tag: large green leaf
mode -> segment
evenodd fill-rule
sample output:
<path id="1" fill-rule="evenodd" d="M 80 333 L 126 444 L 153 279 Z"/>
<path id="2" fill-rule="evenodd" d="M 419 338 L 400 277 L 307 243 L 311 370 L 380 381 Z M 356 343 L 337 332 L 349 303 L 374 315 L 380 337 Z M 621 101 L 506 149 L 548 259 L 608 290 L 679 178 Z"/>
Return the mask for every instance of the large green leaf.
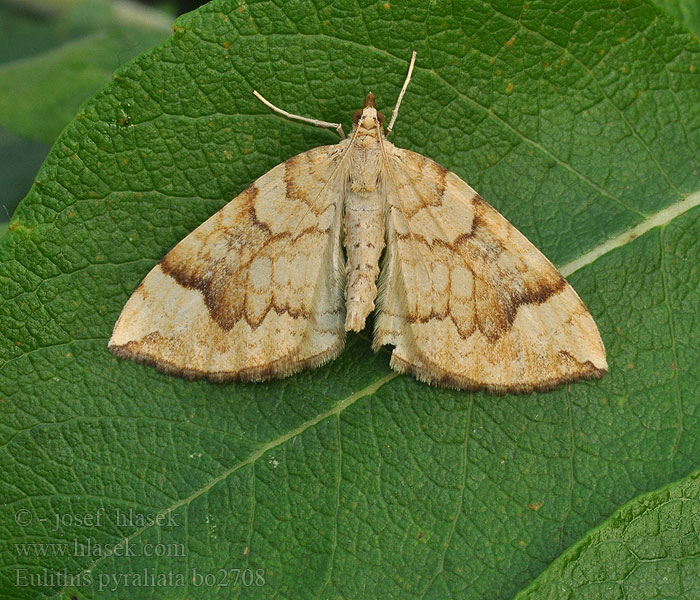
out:
<path id="1" fill-rule="evenodd" d="M 362 6 L 341 0 L 332 4 L 216 1 L 179 20 L 172 40 L 121 69 L 110 87 L 87 104 L 57 142 L 0 244 L 3 299 L 0 317 L 0 424 L 3 496 L 0 589 L 12 597 L 109 597 L 139 598 L 280 597 L 508 598 L 527 584 L 571 543 L 633 497 L 685 475 L 698 466 L 700 426 L 697 323 L 700 217 L 698 41 L 647 1 L 567 3 L 505 0 L 456 6 L 404 1 Z M 250 95 L 253 88 L 287 110 L 347 124 L 369 90 L 390 111 L 415 47 L 419 61 L 395 129 L 395 143 L 436 159 L 471 183 L 567 273 L 601 327 L 611 370 L 605 379 L 526 398 L 439 390 L 390 372 L 387 351 L 372 355 L 368 332 L 350 337 L 343 357 L 322 368 L 266 385 L 187 382 L 108 355 L 105 344 L 122 306 L 141 278 L 172 245 L 273 165 L 305 149 L 334 141 L 333 134 L 274 116 Z M 126 538 L 134 555 L 33 550 L 27 543 L 114 544 Z M 116 517 L 130 511 L 174 516 L 172 524 L 141 524 Z M 105 508 L 99 527 L 77 522 Z M 142 555 L 153 543 L 162 543 L 166 557 Z M 164 575 L 159 586 L 135 577 Z M 39 576 L 61 572 L 72 578 L 47 580 Z"/>
<path id="2" fill-rule="evenodd" d="M 559 558 L 526 590 L 517 596 L 516 600 L 560 599 L 577 600 L 597 600 L 627 598 L 638 600 L 657 598 L 674 598 L 694 600 L 700 597 L 700 470 L 684 479 L 660 490 L 641 496 L 619 510 L 607 521 L 576 544 Z"/>

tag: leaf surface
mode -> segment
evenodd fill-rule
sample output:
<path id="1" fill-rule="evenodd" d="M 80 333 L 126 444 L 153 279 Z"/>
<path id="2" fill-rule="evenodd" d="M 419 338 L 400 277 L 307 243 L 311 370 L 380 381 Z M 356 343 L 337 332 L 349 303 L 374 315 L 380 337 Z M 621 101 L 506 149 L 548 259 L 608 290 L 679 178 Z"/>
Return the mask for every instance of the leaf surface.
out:
<path id="1" fill-rule="evenodd" d="M 60 137 L 0 243 L 0 443 L 3 495 L 0 588 L 12 597 L 210 598 L 216 592 L 235 598 L 508 598 L 529 583 L 569 545 L 629 500 L 697 469 L 700 446 L 698 351 L 700 202 L 698 40 L 647 1 L 619 3 L 494 2 L 455 7 L 404 1 L 366 5 L 258 2 L 216 1 L 178 20 L 172 40 L 119 69 L 112 84 L 83 107 Z M 419 59 L 395 129 L 395 143 L 433 158 L 465 179 L 562 268 L 596 319 L 608 351 L 610 373 L 602 380 L 526 397 L 500 397 L 435 389 L 388 370 L 388 348 L 373 356 L 368 333 L 350 336 L 343 356 L 323 368 L 266 384 L 215 384 L 183 381 L 108 355 L 105 344 L 125 300 L 150 268 L 181 238 L 274 165 L 299 152 L 335 141 L 332 133 L 280 118 L 252 98 L 252 88 L 290 112 L 346 123 L 370 89 L 388 114 L 403 81 L 412 48 Z M 74 544 L 61 555 L 41 554 L 26 543 Z M 140 524 L 119 518 L 130 511 L 137 515 L 164 515 L 165 523 Z M 97 514 L 103 508 L 100 527 L 77 525 L 75 515 Z M 181 576 L 150 587 L 134 576 Z M 104 544 L 129 544 L 135 555 L 103 551 Z M 42 572 L 65 572 L 72 577 L 41 581 Z M 79 553 L 89 538 L 101 551 Z M 165 544 L 166 556 L 153 556 L 155 544 Z"/>

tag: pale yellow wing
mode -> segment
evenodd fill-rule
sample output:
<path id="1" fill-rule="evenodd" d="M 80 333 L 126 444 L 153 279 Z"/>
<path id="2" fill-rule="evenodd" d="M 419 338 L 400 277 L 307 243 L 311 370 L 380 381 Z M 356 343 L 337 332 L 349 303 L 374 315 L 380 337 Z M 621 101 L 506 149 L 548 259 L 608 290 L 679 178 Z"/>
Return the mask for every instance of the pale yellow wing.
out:
<path id="1" fill-rule="evenodd" d="M 464 389 L 486 388 L 496 392 L 525 392 L 548 389 L 571 380 L 602 377 L 607 368 L 604 349 L 596 325 L 580 298 L 553 265 L 517 230 L 460 178 L 424 156 L 386 144 L 387 162 L 387 249 L 380 279 L 379 312 L 375 329 L 375 349 L 385 344 L 395 345 L 390 366 L 400 372 L 409 372 L 427 382 Z"/>
<path id="2" fill-rule="evenodd" d="M 320 147 L 294 157 L 272 169 L 180 242 L 155 266 L 130 297 L 116 324 L 108 347 L 114 355 L 146 362 L 163 371 L 187 377 L 207 377 L 214 380 L 259 380 L 285 376 L 304 368 L 317 366 L 339 355 L 344 343 L 343 260 L 340 236 L 343 180 L 339 173 L 345 141 L 334 146 Z"/>

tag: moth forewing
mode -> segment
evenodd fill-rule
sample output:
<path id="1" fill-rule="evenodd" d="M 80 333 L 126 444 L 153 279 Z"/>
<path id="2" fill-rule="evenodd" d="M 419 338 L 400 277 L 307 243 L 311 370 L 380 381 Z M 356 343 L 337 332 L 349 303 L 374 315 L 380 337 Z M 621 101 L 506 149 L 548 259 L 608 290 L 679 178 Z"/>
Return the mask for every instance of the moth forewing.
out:
<path id="1" fill-rule="evenodd" d="M 189 377 L 207 377 L 214 380 L 260 380 L 287 376 L 302 369 L 320 365 L 341 353 L 344 342 L 343 289 L 340 242 L 342 206 L 340 197 L 341 181 L 335 168 L 340 156 L 323 147 L 305 152 L 272 169 L 173 248 L 147 276 L 131 296 L 115 326 L 108 348 L 116 355 L 146 362 L 166 372 Z"/>
<path id="2" fill-rule="evenodd" d="M 380 286 L 383 290 L 375 332 L 375 348 L 385 344 L 394 345 L 390 366 L 401 372 L 408 372 L 427 382 L 464 389 L 488 388 L 496 392 L 524 392 L 550 389 L 571 380 L 601 377 L 607 370 L 604 348 L 595 323 L 578 296 L 553 265 L 518 231 L 459 177 L 419 154 L 393 147 L 391 167 L 394 171 L 395 190 L 389 194 L 388 251 Z"/>

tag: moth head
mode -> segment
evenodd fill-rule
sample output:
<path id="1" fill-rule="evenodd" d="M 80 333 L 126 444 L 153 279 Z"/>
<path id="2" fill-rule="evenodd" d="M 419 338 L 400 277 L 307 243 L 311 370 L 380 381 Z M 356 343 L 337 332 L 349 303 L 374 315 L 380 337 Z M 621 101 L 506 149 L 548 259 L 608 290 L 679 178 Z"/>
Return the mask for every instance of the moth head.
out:
<path id="1" fill-rule="evenodd" d="M 372 132 L 376 131 L 377 123 L 382 130 L 384 123 L 384 115 L 380 112 L 376 110 L 375 98 L 371 91 L 369 92 L 365 100 L 364 107 L 355 111 L 353 115 L 354 130 L 359 128 L 372 131 Z"/>

